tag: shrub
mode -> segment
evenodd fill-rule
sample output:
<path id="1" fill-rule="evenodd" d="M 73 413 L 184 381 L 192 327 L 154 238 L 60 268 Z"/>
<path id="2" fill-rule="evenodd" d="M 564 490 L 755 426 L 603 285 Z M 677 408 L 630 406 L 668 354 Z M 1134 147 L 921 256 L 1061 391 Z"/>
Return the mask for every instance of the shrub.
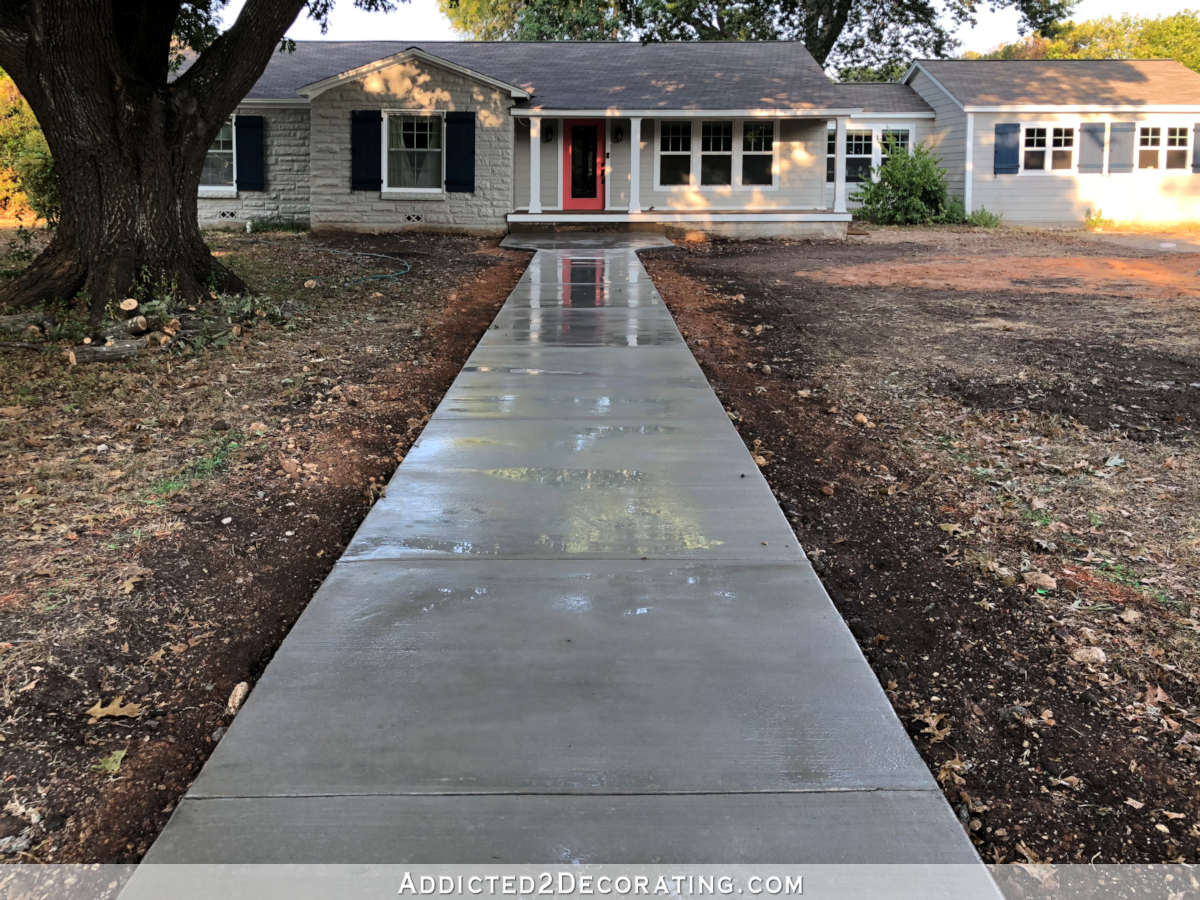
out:
<path id="1" fill-rule="evenodd" d="M 1102 210 L 1096 210 L 1088 209 L 1085 214 L 1084 225 L 1087 230 L 1092 231 L 1100 231 L 1113 228 L 1116 224 L 1113 220 L 1103 216 Z"/>
<path id="2" fill-rule="evenodd" d="M 60 205 L 53 160 L 40 127 L 30 108 L 9 77 L 0 71 L 0 188 L 0 210 L 16 215 L 28 209 L 51 225 L 58 221 Z"/>
<path id="3" fill-rule="evenodd" d="M 967 223 L 975 227 L 992 228 L 998 227 L 1001 223 L 1001 215 L 988 210 L 984 206 L 974 211 L 967 217 Z"/>
<path id="4" fill-rule="evenodd" d="M 937 223 L 961 223 L 966 216 L 960 200 L 949 196 L 946 181 L 946 171 L 940 166 L 938 158 L 924 144 L 915 146 L 910 154 L 895 145 L 888 147 L 888 161 L 874 172 L 877 180 L 863 183 L 851 198 L 860 204 L 859 215 L 870 222 L 888 225 L 915 225 Z"/>

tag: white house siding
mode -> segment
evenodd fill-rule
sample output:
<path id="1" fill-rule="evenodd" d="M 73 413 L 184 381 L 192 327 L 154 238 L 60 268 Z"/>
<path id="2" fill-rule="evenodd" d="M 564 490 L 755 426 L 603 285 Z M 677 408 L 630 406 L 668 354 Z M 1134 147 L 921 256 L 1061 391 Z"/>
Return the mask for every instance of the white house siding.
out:
<path id="1" fill-rule="evenodd" d="M 561 208 L 561 174 L 560 163 L 562 155 L 561 132 L 561 120 L 547 117 L 541 120 L 542 138 L 540 146 L 540 196 L 543 210 L 555 210 Z M 518 117 L 515 121 L 515 144 L 513 181 L 514 189 L 514 209 L 528 209 L 529 193 L 529 119 Z M 551 131 L 554 135 L 548 142 L 545 138 Z"/>
<path id="2" fill-rule="evenodd" d="M 332 88 L 314 98 L 311 105 L 311 221 L 314 229 L 342 228 L 365 231 L 388 231 L 409 228 L 441 229 L 496 234 L 506 229 L 506 216 L 513 208 L 514 129 L 509 110 L 513 102 L 508 93 L 465 75 L 413 59 L 384 67 L 357 80 Z M 475 192 L 404 195 L 351 190 L 350 133 L 352 110 L 400 110 L 475 111 Z"/>
<path id="3" fill-rule="evenodd" d="M 871 130 L 877 137 L 885 130 L 909 129 L 909 148 L 923 142 L 928 143 L 933 125 L 933 120 L 926 118 L 919 119 L 875 118 L 865 116 L 849 120 L 847 131 Z M 824 192 L 824 205 L 831 208 L 834 202 L 835 184 L 826 180 Z M 855 209 L 860 205 L 852 198 L 860 185 L 851 182 L 847 187 L 848 208 Z M 875 160 L 881 159 L 877 150 Z"/>
<path id="4" fill-rule="evenodd" d="M 1138 170 L 1122 174 L 1062 172 L 994 175 L 995 124 L 1018 123 L 1027 125 L 1068 126 L 1076 129 L 1076 143 L 1081 122 L 1131 122 L 1162 127 L 1187 126 L 1190 138 L 1194 136 L 1193 127 L 1200 118 L 1200 110 L 1187 114 L 1086 113 L 1070 114 L 1021 113 L 974 113 L 974 133 L 972 206 L 999 213 L 1013 224 L 1078 224 L 1091 212 L 1119 222 L 1141 223 L 1194 221 L 1200 218 L 1200 174 L 1193 173 L 1190 152 L 1185 170 Z"/>
<path id="5" fill-rule="evenodd" d="M 261 115 L 264 119 L 265 190 L 230 192 L 231 196 L 219 197 L 200 196 L 198 200 L 198 219 L 202 225 L 242 227 L 250 219 L 273 218 L 302 222 L 309 221 L 309 110 L 305 108 L 243 108 L 237 112 L 249 115 Z"/>
<path id="6" fill-rule="evenodd" d="M 779 138 L 775 155 L 779 183 L 774 189 L 760 188 L 701 187 L 655 189 L 655 168 L 657 161 L 658 120 L 645 119 L 642 123 L 640 205 L 643 210 L 722 210 L 819 209 L 824 207 L 826 119 L 779 119 Z M 620 196 L 620 190 L 628 190 L 629 144 L 626 140 L 612 147 L 614 177 L 611 189 L 613 196 Z M 622 180 L 615 177 L 622 172 L 626 173 Z"/>
<path id="7" fill-rule="evenodd" d="M 927 134 L 926 143 L 937 156 L 947 172 L 947 184 L 952 195 L 963 198 L 965 186 L 966 113 L 946 92 L 921 71 L 917 71 L 909 82 L 910 86 L 932 107 L 936 115 Z"/>

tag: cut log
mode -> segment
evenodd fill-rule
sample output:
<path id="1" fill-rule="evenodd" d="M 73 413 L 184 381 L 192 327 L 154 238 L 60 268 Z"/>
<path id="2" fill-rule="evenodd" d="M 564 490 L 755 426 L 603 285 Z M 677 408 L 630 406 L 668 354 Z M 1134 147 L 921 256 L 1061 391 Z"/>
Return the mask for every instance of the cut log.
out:
<path id="1" fill-rule="evenodd" d="M 72 364 L 118 360 L 128 358 L 147 348 L 147 341 L 143 338 L 114 340 L 104 345 L 78 345 L 65 352 Z"/>
<path id="2" fill-rule="evenodd" d="M 127 316 L 133 315 L 138 308 L 139 302 L 134 298 L 130 297 L 120 301 L 119 308 Z"/>
<path id="3" fill-rule="evenodd" d="M 38 311 L 32 312 L 0 316 L 0 331 L 19 331 L 31 325 L 35 325 L 40 324 L 42 317 L 42 313 Z"/>
<path id="4" fill-rule="evenodd" d="M 146 316 L 138 314 L 134 316 L 126 321 L 125 325 L 125 329 L 129 334 L 136 335 L 141 335 L 152 329 Z"/>

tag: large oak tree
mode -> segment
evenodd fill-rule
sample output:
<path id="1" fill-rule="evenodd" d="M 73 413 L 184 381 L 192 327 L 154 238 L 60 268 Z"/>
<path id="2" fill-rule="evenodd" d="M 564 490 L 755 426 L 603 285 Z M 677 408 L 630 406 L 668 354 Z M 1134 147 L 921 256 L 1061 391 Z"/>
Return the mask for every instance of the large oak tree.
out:
<path id="1" fill-rule="evenodd" d="M 46 250 L 0 291 L 0 305 L 28 306 L 85 292 L 95 321 L 108 302 L 140 289 L 172 290 L 182 299 L 202 298 L 213 288 L 235 291 L 245 286 L 211 255 L 197 225 L 197 190 L 206 152 L 219 130 L 283 43 L 285 32 L 302 10 L 324 23 L 334 0 L 248 0 L 230 28 L 220 31 L 221 12 L 229 0 L 1 0 L 0 5 L 0 67 L 10 75 L 39 120 L 55 162 L 62 205 L 60 221 Z M 357 7 L 385 10 L 394 8 L 393 0 L 353 0 Z M 186 55 L 189 66 L 175 79 L 175 68 Z"/>
<path id="2" fill-rule="evenodd" d="M 918 56 L 945 56 L 954 48 L 953 30 L 959 24 L 973 20 L 980 8 L 1016 8 L 1025 29 L 1044 30 L 1070 13 L 1077 0 L 599 0 L 595 4 L 577 0 L 439 0 L 440 6 L 458 29 L 481 39 L 599 39 L 616 36 L 635 36 L 648 41 L 681 40 L 749 40 L 790 39 L 802 41 L 820 64 L 839 70 L 887 69 Z"/>

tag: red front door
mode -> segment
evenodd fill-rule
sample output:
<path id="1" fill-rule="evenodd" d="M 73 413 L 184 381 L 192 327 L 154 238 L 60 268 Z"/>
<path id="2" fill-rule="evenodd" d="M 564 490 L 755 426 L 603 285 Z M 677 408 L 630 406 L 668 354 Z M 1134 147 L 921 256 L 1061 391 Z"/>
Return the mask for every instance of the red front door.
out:
<path id="1" fill-rule="evenodd" d="M 563 124 L 563 208 L 569 210 L 604 210 L 604 159 L 603 120 L 565 120 Z"/>

